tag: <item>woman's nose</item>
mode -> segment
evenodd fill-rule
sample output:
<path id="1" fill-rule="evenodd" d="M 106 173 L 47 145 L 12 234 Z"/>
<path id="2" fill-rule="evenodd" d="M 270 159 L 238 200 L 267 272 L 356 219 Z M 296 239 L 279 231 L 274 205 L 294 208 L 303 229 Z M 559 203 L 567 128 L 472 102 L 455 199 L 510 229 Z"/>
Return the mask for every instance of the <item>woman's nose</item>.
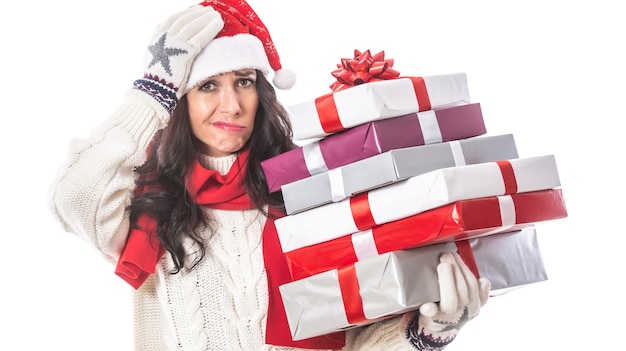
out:
<path id="1" fill-rule="evenodd" d="M 235 90 L 230 88 L 228 89 L 224 89 L 221 95 L 220 108 L 220 112 L 224 113 L 236 115 L 241 111 L 238 96 Z"/>

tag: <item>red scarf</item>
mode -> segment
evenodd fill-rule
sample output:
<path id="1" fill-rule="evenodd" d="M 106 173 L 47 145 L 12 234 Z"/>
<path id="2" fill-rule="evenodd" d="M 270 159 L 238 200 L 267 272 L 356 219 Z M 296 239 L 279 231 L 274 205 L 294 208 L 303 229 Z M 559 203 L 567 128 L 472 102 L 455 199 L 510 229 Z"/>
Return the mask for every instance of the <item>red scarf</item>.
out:
<path id="1" fill-rule="evenodd" d="M 313 349 L 341 349 L 345 343 L 345 333 L 341 332 L 293 342 L 278 286 L 292 281 L 286 260 L 280 245 L 273 218 L 269 216 L 266 221 L 263 232 L 263 251 L 269 291 L 268 312 L 266 327 L 266 344 Z M 242 210 L 255 208 L 243 186 L 243 177 L 248 154 L 248 150 L 244 150 L 239 156 L 227 174 L 222 176 L 218 171 L 204 169 L 197 160 L 193 165 L 187 187 L 189 194 L 195 197 L 197 203 L 207 207 L 226 210 Z M 137 290 L 155 269 L 157 263 L 165 251 L 156 235 L 156 222 L 150 216 L 140 215 L 137 222 L 139 229 L 131 228 L 127 241 L 114 272 Z M 284 215 L 277 210 L 270 209 L 271 214 L 278 217 Z"/>

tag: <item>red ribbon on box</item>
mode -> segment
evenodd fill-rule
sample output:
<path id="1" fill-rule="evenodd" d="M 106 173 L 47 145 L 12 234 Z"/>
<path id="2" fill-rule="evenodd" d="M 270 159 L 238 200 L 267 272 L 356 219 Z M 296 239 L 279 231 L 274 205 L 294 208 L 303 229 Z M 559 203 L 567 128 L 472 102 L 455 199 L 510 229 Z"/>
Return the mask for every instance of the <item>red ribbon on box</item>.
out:
<path id="1" fill-rule="evenodd" d="M 505 160 L 495 162 L 499 167 L 502 174 L 503 179 L 505 187 L 505 191 L 504 194 L 512 194 L 517 192 L 517 184 L 514 171 L 512 166 L 510 162 Z"/>
<path id="2" fill-rule="evenodd" d="M 373 227 L 377 225 L 372 215 L 369 203 L 368 192 L 366 192 L 350 197 L 350 206 L 354 222 L 359 230 L 364 230 Z"/>
<path id="3" fill-rule="evenodd" d="M 351 324 L 357 324 L 367 320 L 363 310 L 363 304 L 359 290 L 358 277 L 357 279 L 356 270 L 354 265 L 349 266 L 338 269 L 338 277 L 341 294 L 348 322 Z"/>
<path id="4" fill-rule="evenodd" d="M 366 317 L 363 307 L 363 302 L 360 294 L 358 278 L 356 273 L 355 264 L 338 268 L 338 278 L 340 290 L 348 323 L 355 325 L 368 321 L 373 321 Z M 457 251 L 462 259 L 478 280 L 480 276 L 470 243 L 466 239 L 455 243 L 457 247 Z M 388 316 L 383 316 L 372 320 L 384 319 Z M 429 282 L 427 283 L 437 284 L 437 282 Z"/>
<path id="5" fill-rule="evenodd" d="M 370 192 L 365 192 L 354 196 L 350 198 L 350 205 L 352 217 L 356 227 L 361 231 L 371 228 L 379 224 L 375 222 L 369 205 L 368 194 Z M 504 160 L 502 161 L 497 161 L 496 163 L 500 169 L 502 176 L 505 188 L 504 194 L 512 194 L 517 192 L 517 184 L 513 168 L 509 161 Z"/>
<path id="6" fill-rule="evenodd" d="M 357 85 L 379 81 L 406 78 L 411 80 L 419 106 L 419 112 L 431 109 L 431 103 L 423 77 L 399 77 L 399 72 L 392 68 L 394 59 L 384 59 L 384 50 L 372 56 L 369 50 L 362 52 L 354 50 L 354 58 L 350 59 L 346 58 L 341 59 L 341 63 L 337 65 L 338 69 L 330 73 L 338 80 L 329 86 L 333 91 L 315 99 L 315 104 L 322 128 L 327 133 L 334 133 L 345 129 L 341 122 L 333 94 L 339 91 L 353 87 Z"/>
<path id="7" fill-rule="evenodd" d="M 291 274 L 294 280 L 300 279 L 339 267 L 348 266 L 364 258 L 358 253 L 363 251 L 362 245 L 365 245 L 368 253 L 378 254 L 448 241 L 459 240 L 491 233 L 496 233 L 498 229 L 502 230 L 503 209 L 499 198 L 510 197 L 513 206 L 514 224 L 505 231 L 517 230 L 537 222 L 567 217 L 567 213 L 561 189 L 549 189 L 548 190 L 520 193 L 498 197 L 489 197 L 459 201 L 412 216 L 374 227 L 370 230 L 357 233 L 291 251 L 285 253 Z M 325 257 L 321 261 L 318 257 Z"/>

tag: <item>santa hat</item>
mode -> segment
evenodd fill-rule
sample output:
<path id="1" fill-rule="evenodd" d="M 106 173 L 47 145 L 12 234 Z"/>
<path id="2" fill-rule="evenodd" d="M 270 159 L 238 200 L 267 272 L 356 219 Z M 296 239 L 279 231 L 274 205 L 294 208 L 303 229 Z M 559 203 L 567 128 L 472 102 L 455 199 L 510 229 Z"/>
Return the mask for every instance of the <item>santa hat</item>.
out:
<path id="1" fill-rule="evenodd" d="M 201 2 L 202 6 L 210 6 L 220 13 L 224 23 L 222 30 L 217 35 L 199 54 L 193 62 L 186 88 L 190 90 L 206 78 L 240 69 L 257 69 L 268 76 L 270 67 L 274 71 L 273 84 L 280 89 L 289 89 L 294 86 L 296 79 L 295 73 L 291 70 L 282 68 L 278 54 L 267 29 L 255 12 L 244 0 L 208 0 Z"/>

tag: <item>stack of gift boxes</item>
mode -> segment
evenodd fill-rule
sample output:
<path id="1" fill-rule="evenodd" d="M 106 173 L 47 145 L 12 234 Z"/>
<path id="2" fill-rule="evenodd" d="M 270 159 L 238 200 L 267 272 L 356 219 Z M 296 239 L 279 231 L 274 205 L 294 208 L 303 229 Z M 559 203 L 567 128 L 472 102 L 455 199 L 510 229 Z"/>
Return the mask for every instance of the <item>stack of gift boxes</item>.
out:
<path id="1" fill-rule="evenodd" d="M 385 53 L 355 52 L 354 58 L 343 59 L 333 74 L 337 79 L 330 93 L 289 107 L 295 140 L 312 140 L 298 148 L 264 161 L 262 165 L 270 192 L 282 191 L 287 214 L 275 222 L 282 249 L 286 256 L 293 281 L 280 287 L 292 337 L 298 340 L 368 324 L 418 308 L 422 304 L 439 300 L 436 267 L 442 252 L 457 251 L 475 275 L 490 279 L 493 293 L 547 279 L 539 252 L 534 223 L 567 217 L 554 155 L 519 157 L 512 134 L 487 136 L 480 103 L 471 103 L 466 75 L 461 73 L 405 78 L 392 68 L 393 60 L 383 58 Z"/>

